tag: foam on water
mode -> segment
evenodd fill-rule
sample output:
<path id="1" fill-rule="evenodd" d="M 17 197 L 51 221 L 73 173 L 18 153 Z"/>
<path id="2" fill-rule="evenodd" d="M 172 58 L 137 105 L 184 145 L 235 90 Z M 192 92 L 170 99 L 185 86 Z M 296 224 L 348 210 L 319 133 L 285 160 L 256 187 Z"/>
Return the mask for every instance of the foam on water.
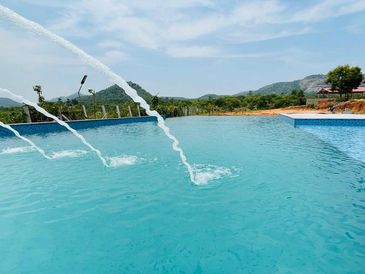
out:
<path id="1" fill-rule="evenodd" d="M 194 168 L 196 184 L 199 185 L 206 185 L 209 181 L 216 180 L 223 178 L 223 177 L 232 175 L 232 171 L 228 168 L 211 165 L 195 165 Z"/>
<path id="2" fill-rule="evenodd" d="M 141 107 L 145 109 L 146 113 L 150 116 L 156 117 L 158 121 L 158 125 L 163 131 L 168 138 L 172 140 L 172 147 L 179 155 L 182 162 L 188 170 L 190 178 L 193 183 L 196 183 L 195 179 L 194 170 L 187 160 L 183 150 L 179 147 L 179 142 L 174 135 L 172 135 L 169 128 L 167 127 L 163 118 L 157 111 L 151 110 L 149 105 L 143 98 L 138 95 L 136 90 L 130 87 L 128 83 L 120 76 L 115 73 L 108 67 L 95 58 L 91 56 L 70 42 L 46 29 L 39 24 L 23 17 L 6 7 L 0 5 L 0 16 L 19 26 L 45 37 L 78 56 L 83 61 L 97 70 L 105 74 L 110 79 L 124 90 L 126 94 L 132 98 L 134 102 L 139 103 Z M 100 153 L 93 149 L 102 160 L 106 166 L 106 161 L 102 157 Z"/>
<path id="3" fill-rule="evenodd" d="M 142 160 L 136 156 L 130 155 L 124 155 L 122 156 L 110 157 L 108 158 L 110 167 L 117 167 L 127 165 L 136 165 L 139 160 Z"/>
<path id="4" fill-rule="evenodd" d="M 44 151 L 44 150 L 37 146 L 37 145 L 27 138 L 21 135 L 20 134 L 19 132 L 10 126 L 5 124 L 0 121 L 0 126 L 4 128 L 9 130 L 10 131 L 16 136 L 26 142 L 32 147 L 36 150 L 44 157 L 47 159 L 51 159 Z"/>
<path id="5" fill-rule="evenodd" d="M 21 147 L 10 147 L 3 149 L 0 153 L 1 154 L 11 154 L 26 153 L 35 151 L 35 149 L 31 146 L 25 146 Z"/>
<path id="6" fill-rule="evenodd" d="M 82 156 L 88 153 L 84 150 L 65 150 L 63 151 L 53 152 L 51 155 L 52 159 L 70 158 L 77 158 Z"/>

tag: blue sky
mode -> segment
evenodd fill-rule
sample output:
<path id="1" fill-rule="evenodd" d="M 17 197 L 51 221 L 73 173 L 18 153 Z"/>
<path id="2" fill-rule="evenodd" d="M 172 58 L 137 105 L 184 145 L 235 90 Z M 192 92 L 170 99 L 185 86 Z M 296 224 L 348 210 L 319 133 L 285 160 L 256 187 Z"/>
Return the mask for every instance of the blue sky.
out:
<path id="1" fill-rule="evenodd" d="M 365 0 L 321 0 L 295 1 L 273 0 L 248 1 L 180 0 L 171 1 L 159 0 L 86 0 L 82 1 L 0 0 L 0 4 L 12 9 L 20 14 L 45 26 L 100 59 L 125 78 L 139 83 L 150 92 L 164 96 L 174 96 L 197 97 L 207 93 L 230 94 L 253 89 L 278 81 L 291 81 L 311 74 L 324 73 L 340 64 L 357 65 L 365 69 L 364 47 L 365 43 Z M 111 85 L 106 78 L 86 66 L 71 54 L 42 38 L 24 31 L 0 18 L 0 53 L 1 87 L 7 88 L 33 99 L 32 85 L 39 84 L 43 86 L 46 98 L 68 95 L 77 91 L 79 82 L 83 74 L 89 75 L 85 88 L 99 89 Z"/>

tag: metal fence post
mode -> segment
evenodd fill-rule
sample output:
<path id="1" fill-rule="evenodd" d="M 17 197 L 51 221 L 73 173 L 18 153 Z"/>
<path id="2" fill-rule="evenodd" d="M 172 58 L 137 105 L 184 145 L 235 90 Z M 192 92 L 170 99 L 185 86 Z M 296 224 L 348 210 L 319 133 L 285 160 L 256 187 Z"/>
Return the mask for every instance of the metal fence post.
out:
<path id="1" fill-rule="evenodd" d="M 104 105 L 102 105 L 103 118 L 101 119 L 106 119 L 107 117 L 107 113 Z"/>
<path id="2" fill-rule="evenodd" d="M 138 104 L 137 103 L 137 108 L 139 118 L 141 115 L 140 108 Z"/>
<path id="3" fill-rule="evenodd" d="M 85 105 L 82 105 L 82 107 L 83 113 L 85 118 L 89 118 L 88 117 Z"/>
<path id="4" fill-rule="evenodd" d="M 116 105 L 116 111 L 119 119 L 120 117 L 121 119 L 120 108 L 119 110 L 119 105 Z"/>
<path id="5" fill-rule="evenodd" d="M 32 123 L 31 117 L 30 113 L 29 108 L 26 104 L 25 106 L 24 104 L 23 109 L 26 116 L 26 122 L 28 123 Z"/>

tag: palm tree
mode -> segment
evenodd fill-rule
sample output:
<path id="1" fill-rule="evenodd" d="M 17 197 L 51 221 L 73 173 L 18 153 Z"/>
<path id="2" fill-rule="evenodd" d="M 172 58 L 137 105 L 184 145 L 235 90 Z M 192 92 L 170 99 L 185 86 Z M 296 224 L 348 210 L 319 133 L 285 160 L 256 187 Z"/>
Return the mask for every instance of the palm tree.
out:
<path id="1" fill-rule="evenodd" d="M 38 101 L 40 105 L 42 103 L 46 100 L 45 99 L 42 95 L 42 89 L 41 85 L 35 85 L 34 87 L 33 85 L 33 90 L 37 93 L 38 97 Z"/>

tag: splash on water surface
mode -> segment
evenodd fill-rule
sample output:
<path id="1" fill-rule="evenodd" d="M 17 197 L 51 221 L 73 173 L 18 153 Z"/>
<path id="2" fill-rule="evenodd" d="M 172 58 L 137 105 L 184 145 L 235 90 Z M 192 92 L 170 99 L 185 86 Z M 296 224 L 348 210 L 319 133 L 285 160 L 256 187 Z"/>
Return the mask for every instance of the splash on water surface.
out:
<path id="1" fill-rule="evenodd" d="M 14 154 L 23 153 L 27 153 L 35 151 L 35 149 L 33 147 L 29 146 L 24 146 L 22 147 L 9 147 L 4 149 L 0 152 L 1 156 L 3 154 Z"/>
<path id="2" fill-rule="evenodd" d="M 127 165 L 133 165 L 137 164 L 138 161 L 143 160 L 136 156 L 130 155 L 125 155 L 121 156 L 111 157 L 108 158 L 110 167 L 117 167 Z"/>
<path id="3" fill-rule="evenodd" d="M 232 175 L 232 173 L 231 169 L 223 167 L 221 167 L 213 165 L 195 165 L 194 168 L 196 184 L 199 185 L 204 185 L 208 184 L 208 182 L 221 179 L 221 178 Z"/>
<path id="4" fill-rule="evenodd" d="M 84 150 L 63 150 L 65 151 L 60 151 L 52 153 L 51 155 L 52 159 L 70 158 L 77 158 L 82 156 L 88 153 Z"/>

